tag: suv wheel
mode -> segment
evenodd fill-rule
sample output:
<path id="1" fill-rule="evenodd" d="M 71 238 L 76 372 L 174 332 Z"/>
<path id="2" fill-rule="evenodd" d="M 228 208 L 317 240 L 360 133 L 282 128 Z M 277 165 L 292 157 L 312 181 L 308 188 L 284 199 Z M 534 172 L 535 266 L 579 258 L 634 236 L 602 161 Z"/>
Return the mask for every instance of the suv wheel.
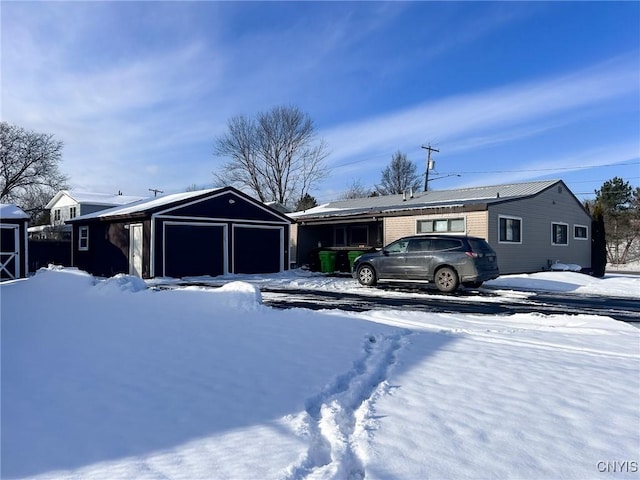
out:
<path id="1" fill-rule="evenodd" d="M 459 284 L 459 280 L 456 271 L 449 267 L 444 267 L 439 269 L 436 273 L 435 280 L 435 284 L 438 289 L 443 292 L 448 293 L 454 292 L 458 288 Z"/>
<path id="2" fill-rule="evenodd" d="M 357 271 L 357 278 L 360 284 L 367 286 L 371 286 L 375 285 L 377 280 L 375 270 L 369 265 L 366 264 L 359 267 Z"/>

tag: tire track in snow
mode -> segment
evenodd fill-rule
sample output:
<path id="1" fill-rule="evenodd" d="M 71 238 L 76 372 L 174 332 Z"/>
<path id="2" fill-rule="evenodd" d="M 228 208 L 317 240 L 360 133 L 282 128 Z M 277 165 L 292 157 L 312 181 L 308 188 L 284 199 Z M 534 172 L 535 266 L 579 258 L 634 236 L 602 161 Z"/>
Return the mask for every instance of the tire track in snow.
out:
<path id="1" fill-rule="evenodd" d="M 371 428 L 372 409 L 376 399 L 387 390 L 386 381 L 390 369 L 396 362 L 396 352 L 404 345 L 405 337 L 411 333 L 408 329 L 392 335 L 367 336 L 363 344 L 364 356 L 355 362 L 351 370 L 339 376 L 319 393 L 306 401 L 306 408 L 301 417 L 302 429 L 310 440 L 309 448 L 301 460 L 287 469 L 286 480 L 296 480 L 310 478 L 341 478 L 355 480 L 366 478 L 364 464 L 358 452 L 360 444 L 366 440 Z"/>

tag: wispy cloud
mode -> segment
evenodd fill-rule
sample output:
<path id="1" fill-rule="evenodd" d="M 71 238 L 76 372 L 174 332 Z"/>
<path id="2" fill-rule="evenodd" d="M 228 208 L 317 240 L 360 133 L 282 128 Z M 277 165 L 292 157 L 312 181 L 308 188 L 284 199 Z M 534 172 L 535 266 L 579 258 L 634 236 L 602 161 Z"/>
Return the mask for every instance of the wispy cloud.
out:
<path id="1" fill-rule="evenodd" d="M 563 178 L 572 173 L 599 167 L 603 167 L 604 162 L 608 166 L 623 164 L 627 164 L 640 161 L 640 146 L 637 141 L 629 141 L 621 143 L 602 145 L 596 147 L 581 149 L 567 153 L 550 153 L 541 158 L 531 158 L 523 170 L 511 169 L 503 171 L 498 170 L 490 174 L 495 183 L 504 183 L 524 181 L 539 178 Z M 464 179 L 456 184 L 460 187 L 471 187 L 486 184 L 487 173 L 470 181 Z M 483 173 L 481 171 L 468 173 Z"/>
<path id="2" fill-rule="evenodd" d="M 78 40 L 78 30 L 46 25 L 57 40 L 50 48 L 37 37 L 38 33 L 17 23 L 3 24 L 3 119 L 37 131 L 52 133 L 65 143 L 63 169 L 71 174 L 73 185 L 94 189 L 96 184 L 109 188 L 136 189 L 140 178 L 166 173 L 162 166 L 167 160 L 167 153 L 210 138 L 212 126 L 194 107 L 219 79 L 220 67 L 207 53 L 204 44 L 196 40 L 180 42 L 172 48 L 137 54 L 128 50 L 110 49 L 109 44 L 90 63 L 80 54 L 84 47 Z M 75 19 L 85 30 L 97 21 L 95 10 L 89 14 Z M 42 23 L 37 16 L 31 20 L 31 25 Z M 182 161 L 174 153 L 174 162 Z M 197 69 L 202 75 L 192 75 Z"/>
<path id="3" fill-rule="evenodd" d="M 463 7 L 453 4 L 370 3 L 278 4 L 274 11 L 269 3 L 246 4 L 197 2 L 159 2 L 41 3 L 38 8 L 12 1 L 2 10 L 2 118 L 30 129 L 52 133 L 65 142 L 63 167 L 76 185 L 97 189 L 115 185 L 129 193 L 140 193 L 140 185 L 176 189 L 210 182 L 218 160 L 212 154 L 214 141 L 232 115 L 253 114 L 280 104 L 296 104 L 327 126 L 319 134 L 326 139 L 332 152 L 329 160 L 343 179 L 359 178 L 366 162 L 366 174 L 379 173 L 397 149 L 422 155 L 420 144 L 432 141 L 451 156 L 506 145 L 571 127 L 615 102 L 638 98 L 638 65 L 636 56 L 621 57 L 580 71 L 479 91 L 468 81 L 444 90 L 463 92 L 398 110 L 397 105 L 415 104 L 421 93 L 403 102 L 398 87 L 416 87 L 412 77 L 428 68 L 430 60 L 444 58 L 547 7 L 505 7 L 501 4 L 478 7 L 480 15 L 461 15 Z M 430 36 L 393 35 L 417 11 L 422 13 L 435 8 L 441 21 L 429 26 Z M 332 188 L 344 188 L 332 179 Z M 406 43 L 416 38 L 420 41 L 415 45 Z"/>
<path id="4" fill-rule="evenodd" d="M 354 158 L 378 157 L 383 153 L 385 160 L 397 149 L 415 149 L 421 143 L 436 139 L 442 145 L 446 144 L 459 149 L 465 145 L 477 147 L 482 143 L 499 143 L 534 135 L 567 121 L 579 111 L 583 116 L 603 102 L 635 94 L 637 99 L 639 80 L 637 65 L 632 59 L 625 57 L 605 62 L 588 69 L 556 77 L 474 93 L 454 96 L 415 107 L 382 115 L 360 122 L 342 125 L 320 132 L 333 148 L 332 163 L 337 166 Z"/>

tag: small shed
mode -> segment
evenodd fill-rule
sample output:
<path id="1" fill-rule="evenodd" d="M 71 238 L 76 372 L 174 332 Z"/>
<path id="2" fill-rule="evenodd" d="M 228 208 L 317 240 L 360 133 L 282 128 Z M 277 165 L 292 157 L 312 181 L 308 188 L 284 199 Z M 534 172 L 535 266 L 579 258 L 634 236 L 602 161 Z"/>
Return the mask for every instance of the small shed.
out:
<path id="1" fill-rule="evenodd" d="M 289 241 L 291 220 L 283 214 L 231 187 L 173 194 L 85 215 L 68 221 L 72 226 L 72 265 L 97 276 L 110 276 L 120 273 L 127 273 L 145 278 L 162 277 L 215 276 L 233 273 L 273 273 L 288 269 Z"/>
<path id="2" fill-rule="evenodd" d="M 0 281 L 26 277 L 28 270 L 28 239 L 27 232 L 29 217 L 26 213 L 14 204 L 0 204 Z"/>

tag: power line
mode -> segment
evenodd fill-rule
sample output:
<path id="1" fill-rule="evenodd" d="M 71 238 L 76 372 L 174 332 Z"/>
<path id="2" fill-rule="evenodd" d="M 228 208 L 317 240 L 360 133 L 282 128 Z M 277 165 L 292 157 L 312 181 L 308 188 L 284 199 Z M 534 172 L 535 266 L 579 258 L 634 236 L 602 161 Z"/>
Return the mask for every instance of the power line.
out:
<path id="1" fill-rule="evenodd" d="M 454 173 L 465 174 L 477 174 L 500 173 L 536 172 L 567 170 L 588 169 L 606 167 L 619 166 L 623 166 L 640 165 L 640 162 L 632 162 L 630 163 L 625 163 L 607 164 L 591 166 L 558 167 L 553 168 L 535 169 L 528 169 L 506 170 L 482 171 L 460 171 Z"/>
<path id="2" fill-rule="evenodd" d="M 580 181 L 568 181 L 565 183 L 570 183 L 574 184 L 581 183 L 588 183 L 605 182 L 602 180 L 582 180 Z M 640 177 L 622 177 L 622 180 L 627 181 L 640 179 Z"/>

